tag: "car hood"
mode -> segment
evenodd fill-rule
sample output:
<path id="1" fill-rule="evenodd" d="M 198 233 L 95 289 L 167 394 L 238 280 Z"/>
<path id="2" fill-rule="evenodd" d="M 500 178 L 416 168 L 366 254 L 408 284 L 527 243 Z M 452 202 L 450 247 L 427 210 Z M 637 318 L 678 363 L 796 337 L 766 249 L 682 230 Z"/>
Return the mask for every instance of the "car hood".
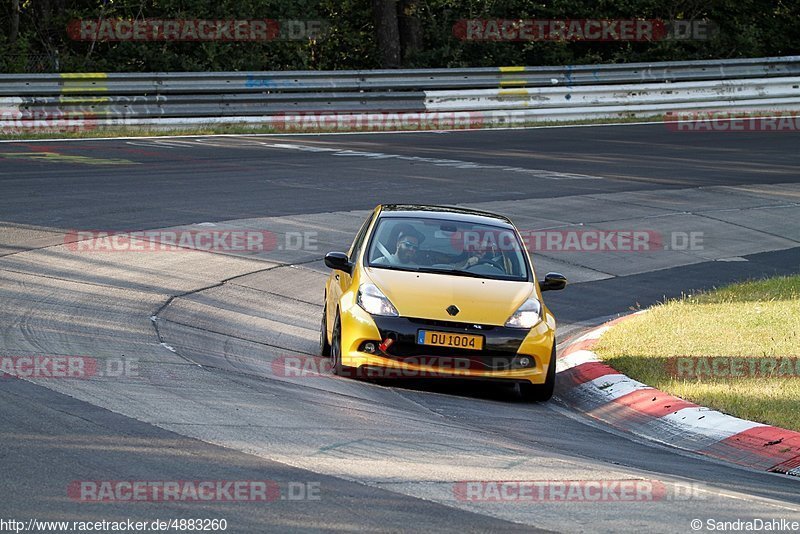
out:
<path id="1" fill-rule="evenodd" d="M 483 279 L 443 274 L 420 273 L 378 268 L 367 268 L 367 275 L 378 288 L 386 295 L 396 308 L 401 316 L 437 320 L 502 326 L 527 298 L 533 294 L 533 283 L 527 282 Z M 460 311 L 454 317 L 445 310 L 451 305 L 457 306 Z"/>

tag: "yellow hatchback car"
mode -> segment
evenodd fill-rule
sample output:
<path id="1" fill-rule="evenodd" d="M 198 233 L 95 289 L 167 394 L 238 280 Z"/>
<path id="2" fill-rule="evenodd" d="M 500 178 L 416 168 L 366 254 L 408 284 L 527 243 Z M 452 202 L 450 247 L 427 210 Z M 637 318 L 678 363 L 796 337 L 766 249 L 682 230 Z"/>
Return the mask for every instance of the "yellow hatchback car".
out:
<path id="1" fill-rule="evenodd" d="M 563 289 L 568 281 L 562 274 L 550 273 L 538 282 L 519 233 L 509 219 L 492 213 L 451 207 L 416 205 L 378 205 L 363 224 L 347 253 L 333 251 L 325 256 L 325 264 L 333 270 L 326 284 L 320 335 L 320 354 L 330 357 L 334 374 L 364 377 L 442 377 L 469 378 L 518 384 L 521 395 L 528 400 L 545 401 L 552 397 L 555 381 L 555 319 L 542 300 L 542 291 Z"/>

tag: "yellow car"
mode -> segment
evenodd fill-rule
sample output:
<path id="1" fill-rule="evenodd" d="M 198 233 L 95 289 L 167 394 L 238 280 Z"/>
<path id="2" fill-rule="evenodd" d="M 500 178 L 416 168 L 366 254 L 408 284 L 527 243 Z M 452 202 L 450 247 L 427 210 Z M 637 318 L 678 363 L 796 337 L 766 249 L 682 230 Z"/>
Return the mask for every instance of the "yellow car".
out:
<path id="1" fill-rule="evenodd" d="M 416 205 L 379 205 L 362 225 L 348 252 L 329 252 L 324 263 L 333 270 L 326 283 L 320 334 L 320 354 L 330 357 L 334 374 L 364 377 L 447 377 L 470 378 L 519 384 L 519 393 L 528 400 L 545 401 L 552 397 L 555 381 L 555 319 L 542 301 L 542 291 L 564 289 L 568 280 L 558 273 L 550 273 L 538 282 L 520 235 L 509 219 L 492 213 L 451 207 Z"/>

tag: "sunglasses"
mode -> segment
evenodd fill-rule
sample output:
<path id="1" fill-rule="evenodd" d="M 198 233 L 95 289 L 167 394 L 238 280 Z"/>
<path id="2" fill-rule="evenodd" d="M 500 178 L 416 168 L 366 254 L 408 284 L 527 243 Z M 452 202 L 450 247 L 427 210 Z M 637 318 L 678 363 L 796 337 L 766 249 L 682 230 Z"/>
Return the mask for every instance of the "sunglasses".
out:
<path id="1" fill-rule="evenodd" d="M 409 241 L 402 241 L 398 244 L 402 246 L 402 247 L 411 249 L 416 250 L 419 248 L 419 245 Z"/>

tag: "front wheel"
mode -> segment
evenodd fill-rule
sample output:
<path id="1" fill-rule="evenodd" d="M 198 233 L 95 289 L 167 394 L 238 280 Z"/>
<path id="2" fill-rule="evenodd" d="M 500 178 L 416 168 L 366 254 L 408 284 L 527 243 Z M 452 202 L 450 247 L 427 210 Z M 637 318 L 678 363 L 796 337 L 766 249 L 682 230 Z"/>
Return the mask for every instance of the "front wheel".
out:
<path id="1" fill-rule="evenodd" d="M 331 346 L 328 342 L 327 332 L 326 303 L 325 301 L 323 304 L 322 320 L 321 321 L 319 341 L 319 354 L 324 357 L 330 357 Z"/>
<path id="2" fill-rule="evenodd" d="M 332 373 L 340 376 L 344 374 L 344 369 L 341 357 L 342 353 L 341 344 L 341 322 L 337 312 L 337 314 L 333 329 L 331 340 L 329 353 L 331 361 Z"/>
<path id="3" fill-rule="evenodd" d="M 531 402 L 546 402 L 551 398 L 554 392 L 556 377 L 556 350 L 554 342 L 549 365 L 547 371 L 545 383 L 541 384 L 532 384 L 527 382 L 519 384 L 519 392 L 523 400 Z"/>

